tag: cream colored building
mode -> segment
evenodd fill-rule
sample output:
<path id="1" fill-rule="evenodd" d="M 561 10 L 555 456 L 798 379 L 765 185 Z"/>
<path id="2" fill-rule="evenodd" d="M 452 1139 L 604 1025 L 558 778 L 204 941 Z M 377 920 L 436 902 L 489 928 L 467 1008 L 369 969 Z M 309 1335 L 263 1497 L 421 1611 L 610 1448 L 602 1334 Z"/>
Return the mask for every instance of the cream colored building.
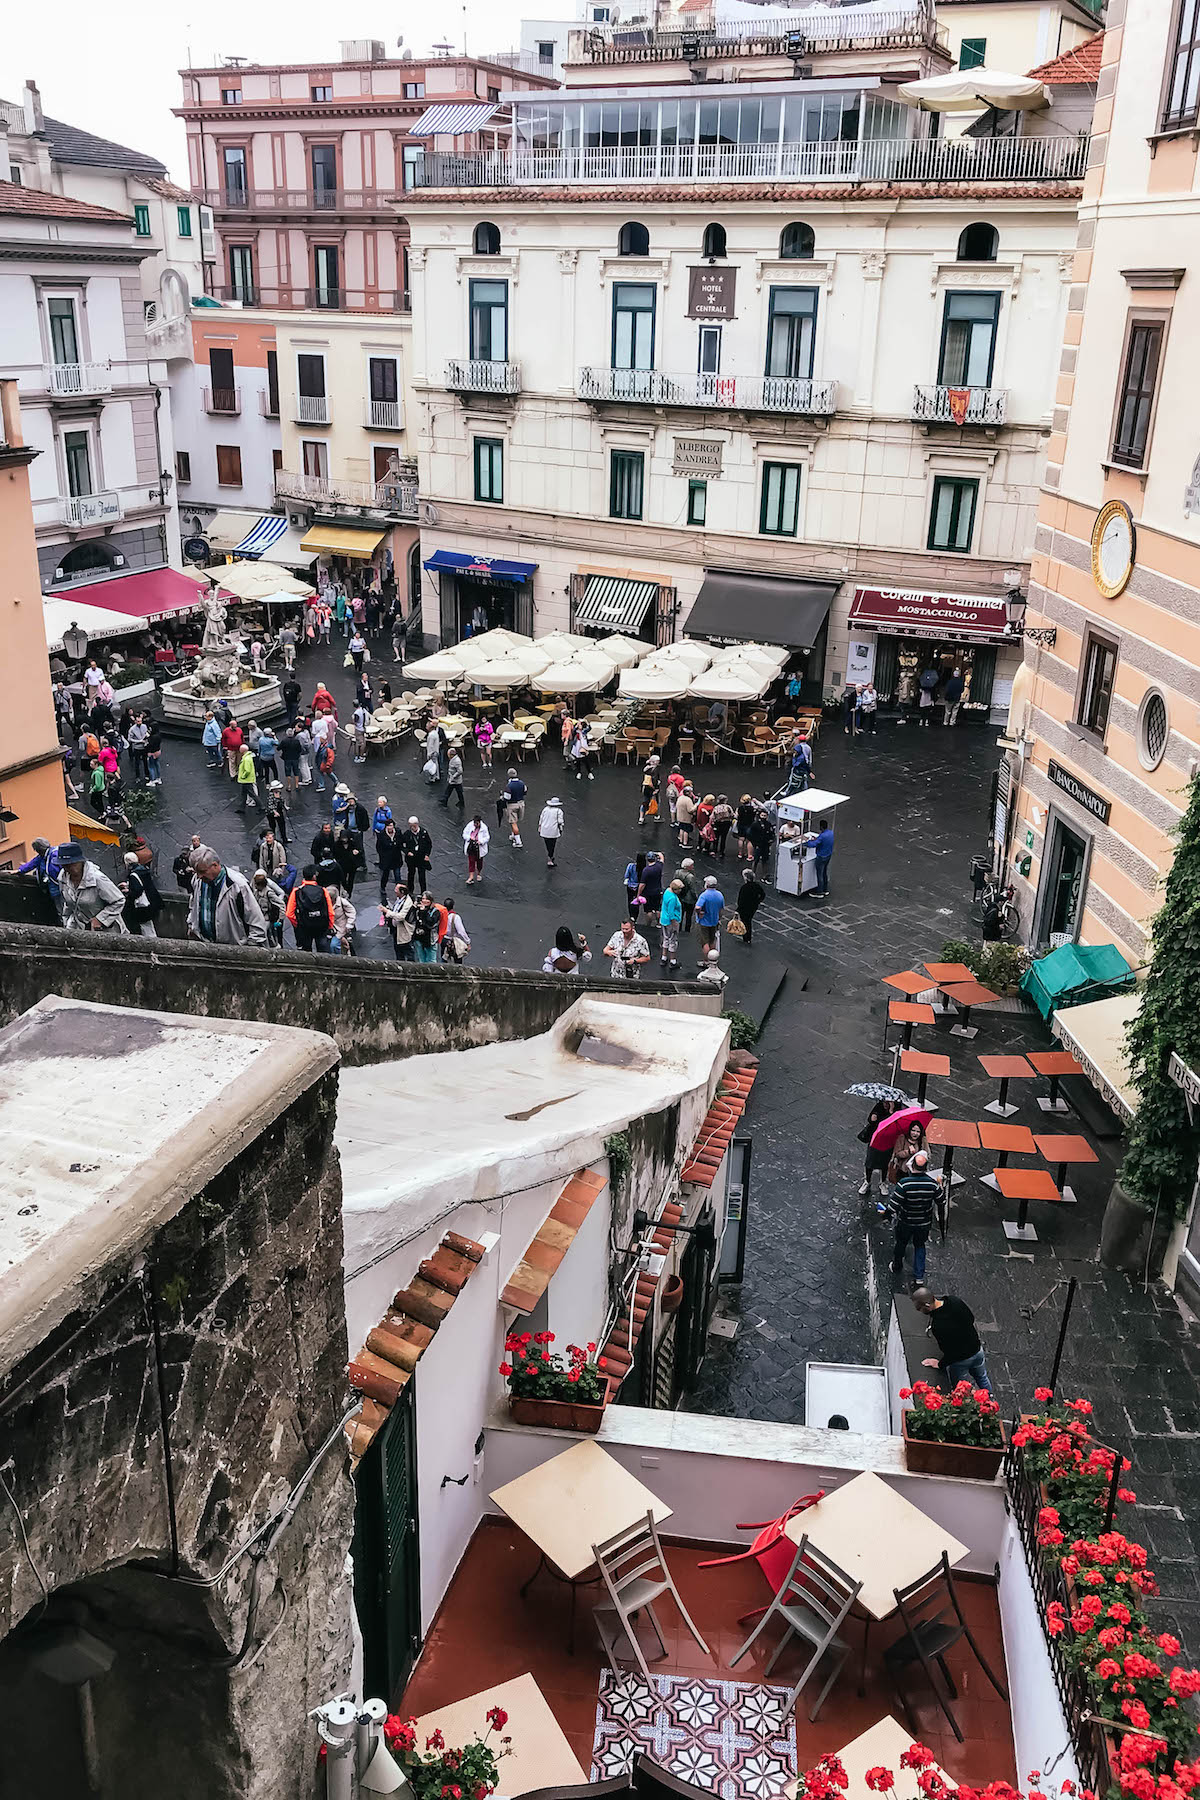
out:
<path id="1" fill-rule="evenodd" d="M 1093 4 L 1080 0 L 937 0 L 937 18 L 946 31 L 947 46 L 955 64 L 962 67 L 985 65 L 994 69 L 1021 74 L 1064 53 L 1100 29 L 1106 11 L 1102 0 Z"/>

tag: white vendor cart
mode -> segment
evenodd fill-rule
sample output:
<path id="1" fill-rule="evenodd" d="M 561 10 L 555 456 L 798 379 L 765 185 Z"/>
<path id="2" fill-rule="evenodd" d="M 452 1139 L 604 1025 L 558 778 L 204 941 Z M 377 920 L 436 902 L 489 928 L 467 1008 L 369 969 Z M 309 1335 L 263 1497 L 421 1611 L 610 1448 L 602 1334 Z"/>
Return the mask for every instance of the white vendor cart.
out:
<path id="1" fill-rule="evenodd" d="M 778 892 L 799 895 L 812 891 L 816 885 L 815 857 L 812 845 L 807 839 L 810 833 L 815 835 L 820 817 L 834 821 L 835 810 L 850 797 L 827 790 L 810 788 L 781 798 L 777 801 L 777 820 L 779 831 L 787 824 L 799 825 L 805 835 L 786 841 L 779 837 L 776 848 L 775 886 Z"/>

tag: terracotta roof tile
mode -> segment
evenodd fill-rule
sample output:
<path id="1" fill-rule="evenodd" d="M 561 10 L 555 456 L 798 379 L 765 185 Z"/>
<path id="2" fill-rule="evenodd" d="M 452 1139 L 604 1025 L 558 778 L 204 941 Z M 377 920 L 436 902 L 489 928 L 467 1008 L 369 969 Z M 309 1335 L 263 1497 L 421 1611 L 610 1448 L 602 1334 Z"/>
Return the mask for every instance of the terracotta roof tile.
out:
<path id="1" fill-rule="evenodd" d="M 61 195 L 41 191 L 10 182 L 0 182 L 0 215 L 19 215 L 39 217 L 65 217 L 125 224 L 132 227 L 132 219 L 127 215 Z"/>
<path id="2" fill-rule="evenodd" d="M 1104 33 L 1100 31 L 1069 50 L 1029 71 L 1029 75 L 1051 86 L 1062 85 L 1094 85 L 1098 82 L 1101 67 Z"/>
<path id="3" fill-rule="evenodd" d="M 424 1261 L 409 1286 L 397 1292 L 389 1309 L 367 1335 L 366 1343 L 349 1364 L 347 1374 L 350 1387 L 364 1396 L 361 1408 L 347 1423 L 345 1435 L 354 1465 L 365 1453 L 457 1298 L 485 1254 L 482 1244 L 447 1232 L 432 1256 Z"/>
<path id="4" fill-rule="evenodd" d="M 726 1070 L 717 1094 L 710 1107 L 682 1170 L 681 1182 L 711 1188 L 746 1105 L 757 1071 L 752 1068 L 741 1070 Z"/>
<path id="5" fill-rule="evenodd" d="M 989 199 L 1077 198 L 1083 190 L 1079 179 L 999 182 L 981 178 L 976 181 L 879 182 L 856 184 L 768 182 L 631 183 L 611 186 L 534 184 L 514 187 L 415 189 L 390 197 L 406 209 L 420 205 L 461 206 L 467 193 L 477 205 L 485 194 L 489 204 L 515 206 L 578 202 L 590 204 L 611 203 L 623 206 L 653 202 L 674 205 L 693 203 L 706 209 L 717 203 L 743 201 L 861 203 L 868 206 L 882 199 L 919 200 L 978 199 L 983 191 Z"/>
<path id="6" fill-rule="evenodd" d="M 534 1309 L 568 1251 L 596 1199 L 607 1185 L 606 1177 L 585 1169 L 571 1176 L 562 1189 L 554 1205 L 511 1274 L 501 1295 L 501 1303 L 525 1315 Z"/>

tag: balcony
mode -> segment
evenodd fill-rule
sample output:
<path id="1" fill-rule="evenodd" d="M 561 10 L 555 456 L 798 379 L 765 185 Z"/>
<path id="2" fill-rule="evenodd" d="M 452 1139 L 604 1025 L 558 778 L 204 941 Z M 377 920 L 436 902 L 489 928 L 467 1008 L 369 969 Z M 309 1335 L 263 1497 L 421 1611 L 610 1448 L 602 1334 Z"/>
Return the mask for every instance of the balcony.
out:
<path id="1" fill-rule="evenodd" d="M 835 410 L 836 382 L 802 378 L 730 376 L 587 367 L 580 369 L 577 382 L 577 396 L 584 401 L 739 410 L 753 410 L 805 416 L 830 416 Z"/>
<path id="2" fill-rule="evenodd" d="M 1087 163 L 1089 138 L 1004 137 L 945 140 L 901 139 L 767 143 L 592 147 L 428 154 L 415 169 L 415 185 L 424 188 L 482 188 L 540 184 L 762 181 L 769 180 L 856 184 L 1081 181 Z"/>
<path id="3" fill-rule="evenodd" d="M 280 469 L 276 474 L 275 489 L 277 499 L 303 501 L 322 511 L 341 507 L 377 511 L 412 520 L 417 518 L 418 485 L 415 477 L 404 475 L 374 483 L 335 481 L 323 476 L 314 476 Z"/>
<path id="4" fill-rule="evenodd" d="M 123 519 L 123 506 L 120 494 L 114 491 L 106 491 L 93 494 L 63 497 L 63 519 L 67 525 L 79 527 L 113 523 Z"/>
<path id="5" fill-rule="evenodd" d="M 450 360 L 446 366 L 445 386 L 452 391 L 509 395 L 519 394 L 521 388 L 520 364 L 508 362 L 473 360 Z"/>
<path id="6" fill-rule="evenodd" d="M 977 426 L 1000 426 L 1006 422 L 1007 390 L 981 387 L 959 388 L 943 385 L 918 385 L 914 389 L 911 417 L 917 422 Z M 951 396 L 959 397 L 965 393 L 968 397 L 963 411 L 957 399 L 953 405 Z"/>
<path id="7" fill-rule="evenodd" d="M 411 309 L 411 297 L 407 290 L 350 290 L 339 288 L 265 287 L 241 285 L 223 286 L 212 290 L 212 297 L 224 303 L 275 310 L 297 311 L 315 309 L 390 315 L 408 313 Z"/>
<path id="8" fill-rule="evenodd" d="M 237 416 L 241 414 L 241 387 L 226 389 L 205 387 L 203 391 L 205 411 L 210 415 Z"/>
<path id="9" fill-rule="evenodd" d="M 302 394 L 297 397 L 295 418 L 297 422 L 302 424 L 325 425 L 330 424 L 330 404 L 327 396 L 315 396 Z"/>
<path id="10" fill-rule="evenodd" d="M 46 388 L 50 394 L 57 397 L 68 397 L 111 393 L 113 385 L 111 363 L 59 362 L 45 365 Z"/>
<path id="11" fill-rule="evenodd" d="M 404 429 L 403 404 L 398 400 L 385 400 L 368 398 L 365 405 L 364 425 L 368 428 L 399 431 Z"/>
<path id="12" fill-rule="evenodd" d="M 854 12 L 844 19 L 806 15 L 793 30 L 781 30 L 777 15 L 764 21 L 714 19 L 712 11 L 694 14 L 685 28 L 616 27 L 610 31 L 578 30 L 571 33 L 568 61 L 607 66 L 685 60 L 690 63 L 738 54 L 802 56 L 833 51 L 928 47 L 949 42 L 945 26 L 937 25 L 932 4 Z"/>
<path id="13" fill-rule="evenodd" d="M 394 216 L 387 200 L 387 190 L 299 189 L 247 189 L 231 187 L 199 191 L 194 196 L 199 203 L 211 207 L 214 213 L 233 213 L 241 217 L 250 214 L 279 214 L 291 216 L 343 214 Z"/>
<path id="14" fill-rule="evenodd" d="M 259 394 L 259 408 L 263 417 L 269 419 L 278 419 L 280 415 L 280 407 L 278 394 L 272 394 L 269 389 L 260 389 Z"/>

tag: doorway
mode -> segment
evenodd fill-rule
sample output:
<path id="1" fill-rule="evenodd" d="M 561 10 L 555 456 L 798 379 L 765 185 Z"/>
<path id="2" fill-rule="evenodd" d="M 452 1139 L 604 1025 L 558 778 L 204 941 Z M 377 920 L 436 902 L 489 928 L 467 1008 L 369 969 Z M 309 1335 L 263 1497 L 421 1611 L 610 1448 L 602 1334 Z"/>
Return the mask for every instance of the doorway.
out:
<path id="1" fill-rule="evenodd" d="M 403 1690 L 420 1648 L 420 1578 L 414 1381 L 409 1380 L 362 1459 L 356 1478 L 357 1497 L 353 1551 L 355 1605 L 363 1640 L 363 1693 L 385 1699 L 390 1708 Z"/>
<path id="2" fill-rule="evenodd" d="M 456 578 L 457 594 L 456 641 L 496 628 L 508 629 L 528 636 L 532 636 L 532 597 L 529 584 L 479 579 L 460 575 Z"/>
<path id="3" fill-rule="evenodd" d="M 1047 831 L 1047 849 L 1043 867 L 1037 940 L 1039 944 L 1053 943 L 1055 939 L 1074 941 L 1078 938 L 1082 915 L 1091 840 L 1073 829 L 1062 817 L 1052 810 Z"/>

